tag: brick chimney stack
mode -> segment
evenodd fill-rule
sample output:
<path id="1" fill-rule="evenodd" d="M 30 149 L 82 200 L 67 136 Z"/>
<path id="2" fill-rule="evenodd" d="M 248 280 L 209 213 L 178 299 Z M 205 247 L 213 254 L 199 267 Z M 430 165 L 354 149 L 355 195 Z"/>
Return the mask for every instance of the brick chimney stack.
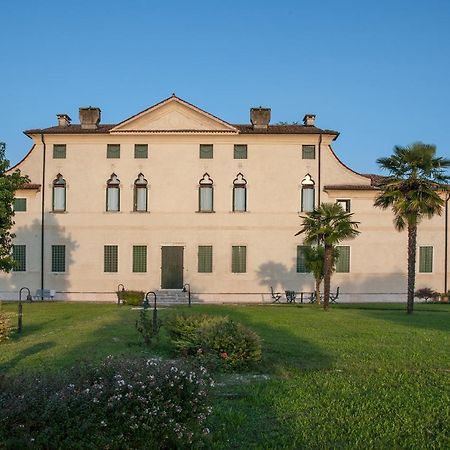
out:
<path id="1" fill-rule="evenodd" d="M 251 108 L 250 113 L 250 119 L 254 129 L 267 129 L 270 121 L 271 115 L 271 108 L 264 108 L 260 107 L 258 108 Z"/>
<path id="2" fill-rule="evenodd" d="M 71 118 L 66 114 L 57 114 L 58 124 L 59 127 L 66 127 L 70 126 L 71 120 Z"/>
<path id="3" fill-rule="evenodd" d="M 81 128 L 86 129 L 97 129 L 100 122 L 101 116 L 101 111 L 99 107 L 94 107 L 88 106 L 90 107 L 79 107 L 79 116 L 80 120 Z"/>

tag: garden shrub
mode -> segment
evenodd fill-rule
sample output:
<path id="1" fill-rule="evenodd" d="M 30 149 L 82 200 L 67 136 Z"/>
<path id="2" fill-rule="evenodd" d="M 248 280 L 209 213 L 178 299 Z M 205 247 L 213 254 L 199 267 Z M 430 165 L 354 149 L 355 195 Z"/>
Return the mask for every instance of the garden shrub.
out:
<path id="1" fill-rule="evenodd" d="M 99 365 L 81 367 L 65 374 L 51 376 L 21 376 L 0 378 L 0 448 L 15 449 L 106 448 L 110 449 L 139 448 L 183 448 L 200 447 L 209 431 L 205 427 L 205 422 L 212 409 L 208 406 L 208 392 L 212 382 L 204 367 L 194 368 L 172 362 L 163 363 L 150 360 L 130 360 L 109 358 Z"/>
<path id="2" fill-rule="evenodd" d="M 0 343 L 4 342 L 4 341 L 8 340 L 11 332 L 11 326 L 10 321 L 8 315 L 0 311 Z"/>
<path id="3" fill-rule="evenodd" d="M 185 355 L 195 355 L 203 358 L 216 357 L 227 366 L 233 368 L 239 368 L 260 360 L 262 352 L 260 339 L 258 335 L 243 325 L 235 322 L 228 317 L 199 314 L 188 315 L 178 314 L 167 320 L 166 325 L 173 344 L 178 351 Z"/>
<path id="4" fill-rule="evenodd" d="M 120 292 L 121 297 L 120 297 L 123 301 L 123 303 L 129 305 L 134 306 L 138 306 L 142 305 L 145 294 L 143 291 L 124 290 L 126 291 Z"/>
<path id="5" fill-rule="evenodd" d="M 427 287 L 423 288 L 422 288 L 415 291 L 414 296 L 419 299 L 424 299 L 426 303 L 429 299 L 435 300 L 439 295 L 439 293 L 432 289 Z"/>
<path id="6" fill-rule="evenodd" d="M 151 311 L 147 308 L 143 308 L 140 312 L 138 319 L 136 321 L 136 329 L 141 335 L 143 339 L 145 345 L 150 345 L 155 337 L 158 335 L 161 324 L 161 320 L 157 319 L 154 327 L 153 322 L 153 310 Z"/>

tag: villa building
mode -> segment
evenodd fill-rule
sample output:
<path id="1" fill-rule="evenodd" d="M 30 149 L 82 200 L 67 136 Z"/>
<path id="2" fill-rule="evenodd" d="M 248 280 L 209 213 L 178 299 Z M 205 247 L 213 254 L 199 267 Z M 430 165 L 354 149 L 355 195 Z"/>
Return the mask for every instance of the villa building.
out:
<path id="1" fill-rule="evenodd" d="M 20 287 L 55 290 L 57 299 L 88 300 L 113 300 L 119 283 L 127 288 L 146 291 L 179 290 L 188 282 L 195 301 L 228 302 L 271 301 L 270 289 L 312 292 L 315 280 L 304 268 L 302 236 L 294 236 L 301 226 L 300 216 L 322 202 L 338 202 L 360 222 L 360 237 L 341 244 L 336 270 L 332 278 L 332 291 L 339 285 L 342 301 L 405 300 L 406 286 L 407 234 L 394 231 L 392 212 L 373 208 L 373 202 L 377 192 L 377 176 L 359 174 L 342 163 L 332 150 L 332 142 L 338 138 L 339 132 L 316 127 L 315 115 L 305 115 L 303 124 L 270 125 L 270 108 L 251 108 L 249 124 L 231 124 L 173 95 L 169 98 L 117 124 L 102 124 L 100 108 L 79 108 L 80 124 L 72 124 L 69 115 L 59 113 L 57 126 L 25 131 L 34 144 L 24 159 L 11 170 L 19 169 L 30 177 L 30 183 L 16 193 L 14 256 L 19 264 L 14 272 L 0 275 L 0 298 L 16 298 Z M 446 286 L 445 217 L 438 216 L 420 224 L 418 237 L 417 287 L 430 287 L 442 292 Z"/>

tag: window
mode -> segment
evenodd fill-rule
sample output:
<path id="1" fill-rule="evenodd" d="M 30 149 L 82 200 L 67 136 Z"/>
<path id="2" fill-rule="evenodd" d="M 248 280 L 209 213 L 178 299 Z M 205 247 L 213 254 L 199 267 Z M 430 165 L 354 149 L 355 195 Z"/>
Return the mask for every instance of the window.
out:
<path id="1" fill-rule="evenodd" d="M 133 246 L 133 272 L 140 273 L 148 272 L 147 271 L 147 246 L 143 245 L 136 245 L 138 246 Z"/>
<path id="2" fill-rule="evenodd" d="M 140 173 L 134 183 L 134 211 L 141 212 L 147 212 L 147 200 L 148 188 L 147 190 L 148 183 L 143 174 Z"/>
<path id="3" fill-rule="evenodd" d="M 65 245 L 52 245 L 52 272 L 65 272 Z"/>
<path id="4" fill-rule="evenodd" d="M 27 199 L 25 198 L 15 198 L 13 204 L 13 208 L 15 212 L 23 212 L 27 211 Z"/>
<path id="5" fill-rule="evenodd" d="M 350 212 L 351 210 L 351 201 L 348 199 L 337 199 L 336 202 L 337 204 L 341 205 L 341 207 L 345 210 L 343 211 Z"/>
<path id="6" fill-rule="evenodd" d="M 200 144 L 199 153 L 200 160 L 201 159 L 213 159 L 213 145 L 211 144 Z"/>
<path id="7" fill-rule="evenodd" d="M 296 269 L 297 273 L 310 273 L 307 269 L 305 264 L 306 260 L 305 256 L 305 252 L 308 247 L 303 245 L 299 245 L 298 247 L 297 245 L 297 260 Z"/>
<path id="8" fill-rule="evenodd" d="M 62 212 L 66 211 L 66 183 L 62 175 L 58 174 L 56 178 L 53 182 L 53 212 Z"/>
<path id="9" fill-rule="evenodd" d="M 246 246 L 232 246 L 232 272 L 235 273 L 245 273 L 246 271 Z"/>
<path id="10" fill-rule="evenodd" d="M 66 145 L 64 144 L 54 144 L 53 147 L 53 158 L 56 159 L 65 159 L 66 157 Z"/>
<path id="11" fill-rule="evenodd" d="M 242 173 L 238 173 L 237 178 L 233 182 L 233 211 L 238 211 L 245 212 L 247 209 L 247 190 L 246 186 L 247 182 L 243 177 Z"/>
<path id="12" fill-rule="evenodd" d="M 134 151 L 134 158 L 137 159 L 147 159 L 148 157 L 148 145 L 146 144 L 135 144 Z M 119 151 L 120 153 L 120 148 Z"/>
<path id="13" fill-rule="evenodd" d="M 247 159 L 247 145 L 243 144 L 237 144 L 239 145 L 234 145 L 234 159 Z"/>
<path id="14" fill-rule="evenodd" d="M 433 247 L 431 246 L 423 246 L 419 247 L 419 272 L 422 273 L 432 273 L 433 269 Z"/>
<path id="15" fill-rule="evenodd" d="M 116 212 L 120 211 L 120 181 L 114 173 L 113 173 L 110 178 L 107 182 L 107 187 L 106 210 L 108 211 Z"/>
<path id="16" fill-rule="evenodd" d="M 107 144 L 107 158 L 109 159 L 113 159 L 120 158 L 120 144 Z"/>
<path id="17" fill-rule="evenodd" d="M 337 246 L 338 254 L 338 256 L 336 262 L 336 272 L 339 273 L 349 273 L 350 271 L 350 246 Z"/>
<path id="18" fill-rule="evenodd" d="M 301 183 L 301 212 L 310 212 L 314 210 L 314 203 L 315 195 L 314 182 L 309 174 L 307 174 Z"/>
<path id="19" fill-rule="evenodd" d="M 212 271 L 212 251 L 213 247 L 211 246 L 198 246 L 198 272 L 201 273 L 211 273 Z"/>
<path id="20" fill-rule="evenodd" d="M 302 159 L 315 159 L 315 145 L 302 145 Z"/>
<path id="21" fill-rule="evenodd" d="M 118 272 L 118 246 L 116 245 L 105 245 L 104 248 L 104 272 Z"/>
<path id="22" fill-rule="evenodd" d="M 12 253 L 13 261 L 14 259 L 16 265 L 13 271 L 17 272 L 21 272 L 26 271 L 26 245 L 13 245 L 12 249 Z"/>
<path id="23" fill-rule="evenodd" d="M 213 212 L 213 181 L 206 172 L 203 177 L 199 182 L 199 212 Z"/>

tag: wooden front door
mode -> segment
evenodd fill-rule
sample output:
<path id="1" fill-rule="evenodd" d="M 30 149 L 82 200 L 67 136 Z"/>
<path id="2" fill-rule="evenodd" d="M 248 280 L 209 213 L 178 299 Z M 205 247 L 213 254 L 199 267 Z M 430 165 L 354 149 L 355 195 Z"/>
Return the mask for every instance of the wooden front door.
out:
<path id="1" fill-rule="evenodd" d="M 161 289 L 182 289 L 183 285 L 183 252 L 184 248 L 180 246 L 162 246 L 161 265 Z"/>

